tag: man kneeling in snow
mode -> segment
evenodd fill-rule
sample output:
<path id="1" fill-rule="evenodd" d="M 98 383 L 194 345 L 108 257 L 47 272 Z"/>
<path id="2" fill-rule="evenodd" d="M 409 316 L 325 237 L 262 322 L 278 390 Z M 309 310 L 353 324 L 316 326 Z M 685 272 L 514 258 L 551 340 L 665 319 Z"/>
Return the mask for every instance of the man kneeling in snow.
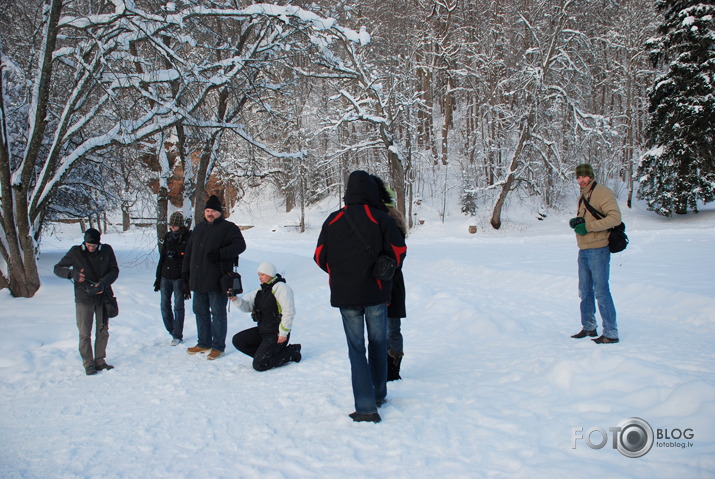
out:
<path id="1" fill-rule="evenodd" d="M 292 290 L 278 272 L 272 263 L 260 263 L 257 272 L 262 287 L 242 297 L 230 297 L 231 301 L 240 309 L 245 312 L 250 312 L 257 326 L 240 332 L 233 336 L 233 345 L 240 351 L 254 358 L 253 367 L 258 371 L 265 371 L 282 365 L 291 361 L 297 362 L 301 360 L 301 344 L 287 345 L 295 313 L 294 298 Z"/>

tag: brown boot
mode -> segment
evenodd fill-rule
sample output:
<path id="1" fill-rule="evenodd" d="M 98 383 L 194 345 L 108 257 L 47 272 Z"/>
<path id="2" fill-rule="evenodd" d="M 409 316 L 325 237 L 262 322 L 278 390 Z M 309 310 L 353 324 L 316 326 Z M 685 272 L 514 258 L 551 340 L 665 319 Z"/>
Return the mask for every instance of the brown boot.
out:
<path id="1" fill-rule="evenodd" d="M 211 349 L 209 348 L 204 348 L 197 345 L 196 346 L 188 348 L 187 349 L 187 353 L 191 355 L 193 355 L 199 353 L 205 353 L 211 351 Z"/>
<path id="2" fill-rule="evenodd" d="M 219 358 L 224 355 L 224 352 L 214 349 L 210 349 L 212 350 L 208 353 L 207 358 L 209 360 L 215 360 Z"/>

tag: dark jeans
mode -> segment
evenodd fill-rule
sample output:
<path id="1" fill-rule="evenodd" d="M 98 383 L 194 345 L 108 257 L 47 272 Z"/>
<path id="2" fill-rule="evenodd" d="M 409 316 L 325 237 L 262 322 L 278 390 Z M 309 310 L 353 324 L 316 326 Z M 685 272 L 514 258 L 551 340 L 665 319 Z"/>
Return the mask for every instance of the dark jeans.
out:
<path id="1" fill-rule="evenodd" d="M 185 314 L 185 310 L 183 294 L 183 279 L 172 280 L 162 277 L 160 282 L 161 302 L 161 310 L 163 321 L 166 329 L 174 339 L 183 339 L 183 330 Z M 173 293 L 173 311 L 171 298 Z"/>
<path id="2" fill-rule="evenodd" d="M 386 304 L 351 308 L 340 308 L 346 337 L 351 368 L 352 385 L 356 412 L 363 414 L 375 413 L 377 409 L 376 402 L 384 401 L 387 391 L 386 383 L 387 375 L 387 331 Z M 365 330 L 367 330 L 368 346 L 365 346 Z"/>
<path id="3" fill-rule="evenodd" d="M 278 334 L 260 334 L 258 326 L 249 329 L 242 331 L 233 336 L 232 342 L 237 349 L 245 354 L 254 358 L 253 363 L 254 369 L 258 371 L 265 371 L 282 365 L 290 361 L 291 357 L 291 352 L 286 349 L 289 342 L 289 335 L 287 341 L 280 343 L 277 342 Z"/>
<path id="4" fill-rule="evenodd" d="M 225 293 L 212 291 L 210 292 L 193 292 L 193 311 L 196 317 L 198 341 L 197 346 L 204 348 L 210 348 L 223 352 L 225 349 L 225 341 L 227 333 L 227 312 L 226 308 L 228 299 Z"/>

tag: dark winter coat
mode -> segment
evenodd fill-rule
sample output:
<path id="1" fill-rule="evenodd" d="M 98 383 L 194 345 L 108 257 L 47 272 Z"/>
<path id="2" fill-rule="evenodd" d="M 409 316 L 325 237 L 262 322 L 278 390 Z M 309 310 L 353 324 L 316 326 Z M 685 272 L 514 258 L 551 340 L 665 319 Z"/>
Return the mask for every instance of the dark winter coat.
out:
<path id="1" fill-rule="evenodd" d="M 182 270 L 186 247 L 191 234 L 192 233 L 183 226 L 175 233 L 170 230 L 164 237 L 160 249 L 160 257 L 156 272 L 156 277 L 158 281 L 163 277 L 170 280 L 182 279 Z"/>
<path id="2" fill-rule="evenodd" d="M 285 283 L 285 280 L 279 276 L 274 281 L 262 284 L 260 289 L 255 296 L 252 314 L 253 320 L 257 322 L 260 334 L 270 334 L 277 335 L 279 326 L 281 321 L 281 315 L 277 301 L 272 288 L 279 282 Z"/>
<path id="3" fill-rule="evenodd" d="M 72 247 L 67 253 L 54 267 L 54 273 L 59 277 L 71 279 L 73 270 L 84 270 L 85 281 L 81 283 L 74 283 L 75 303 L 92 303 L 102 298 L 102 295 L 90 295 L 85 291 L 85 287 L 92 283 L 98 282 L 102 284 L 105 294 L 113 296 L 111 285 L 115 282 L 119 274 L 119 270 L 115 255 L 111 246 L 107 244 L 100 244 L 94 253 L 90 253 L 83 244 Z"/>
<path id="4" fill-rule="evenodd" d="M 349 307 L 370 306 L 389 302 L 393 281 L 383 282 L 373 277 L 372 270 L 375 259 L 355 233 L 345 215 L 349 215 L 358 230 L 377 255 L 385 254 L 391 256 L 401 265 L 406 253 L 404 240 L 393 220 L 388 214 L 380 209 L 381 202 L 377 186 L 373 179 L 365 171 L 354 171 L 349 178 L 344 199 L 345 207 L 331 214 L 323 224 L 313 259 L 328 274 L 331 292 L 331 305 L 335 307 Z"/>
<path id="5" fill-rule="evenodd" d="M 231 271 L 235 258 L 246 249 L 246 243 L 238 226 L 221 216 L 211 223 L 204 221 L 196 226 L 187 243 L 182 269 L 184 276 L 188 273 L 190 290 L 198 292 L 217 292 L 222 290 L 220 279 L 223 274 Z M 218 262 L 209 260 L 207 255 L 217 251 L 220 257 Z"/>

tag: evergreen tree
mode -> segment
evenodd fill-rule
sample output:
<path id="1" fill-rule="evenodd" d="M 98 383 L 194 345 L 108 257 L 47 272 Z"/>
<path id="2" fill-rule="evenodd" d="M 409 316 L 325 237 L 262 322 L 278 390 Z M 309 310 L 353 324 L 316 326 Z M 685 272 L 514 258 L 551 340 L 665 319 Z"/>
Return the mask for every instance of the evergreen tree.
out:
<path id="1" fill-rule="evenodd" d="M 646 200 L 650 209 L 662 215 L 685 214 L 689 208 L 697 212 L 697 201 L 712 202 L 715 198 L 715 5 L 698 0 L 658 0 L 657 7 L 664 16 L 664 22 L 659 29 L 660 36 L 649 41 L 654 63 L 669 61 L 666 72 L 656 79 L 654 86 L 649 90 L 651 119 L 648 132 L 651 151 L 643 157 L 639 168 L 640 182 L 638 197 Z"/>

